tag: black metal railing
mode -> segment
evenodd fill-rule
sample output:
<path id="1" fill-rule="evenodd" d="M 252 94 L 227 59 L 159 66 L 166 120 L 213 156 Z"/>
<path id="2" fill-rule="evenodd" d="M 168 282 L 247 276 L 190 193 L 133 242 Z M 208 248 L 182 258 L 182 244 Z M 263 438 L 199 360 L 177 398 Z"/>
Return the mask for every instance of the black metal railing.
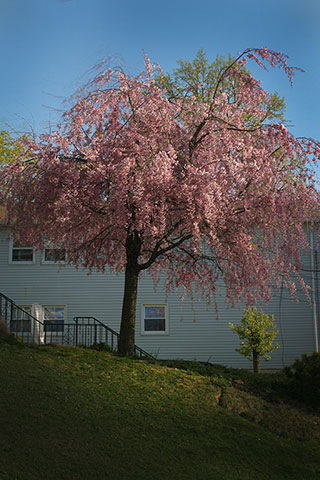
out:
<path id="1" fill-rule="evenodd" d="M 75 324 L 75 339 L 76 345 L 89 345 L 98 344 L 104 344 L 108 346 L 113 350 L 117 350 L 118 346 L 118 340 L 119 334 L 115 331 L 94 317 L 74 317 L 73 320 Z"/>
<path id="2" fill-rule="evenodd" d="M 8 297 L 0 293 L 0 317 L 6 324 L 10 333 L 22 338 L 25 343 L 48 344 L 56 344 L 68 346 L 91 346 L 101 344 L 108 346 L 111 350 L 116 351 L 118 350 L 119 333 L 106 325 L 94 317 L 73 317 L 73 323 L 67 323 L 52 320 L 46 321 L 41 321 L 17 305 Z M 136 345 L 134 345 L 134 354 L 140 357 L 145 357 L 151 359 L 155 358 L 144 350 Z"/>
<path id="3" fill-rule="evenodd" d="M 14 335 L 23 339 L 24 343 L 32 343 L 39 344 L 43 343 L 43 330 L 44 324 L 28 312 L 24 310 L 13 302 L 10 298 L 1 293 L 0 294 L 0 318 L 7 326 L 9 332 Z"/>
<path id="4" fill-rule="evenodd" d="M 73 319 L 76 325 L 77 339 L 77 345 L 81 345 L 82 339 L 89 338 L 95 340 L 90 344 L 97 344 L 102 343 L 110 347 L 112 350 L 117 351 L 118 347 L 119 335 L 116 331 L 106 325 L 94 317 L 74 317 Z M 134 345 L 134 353 L 136 356 L 149 358 L 150 359 L 155 359 L 152 355 L 136 345 Z M 93 332 L 91 332 L 91 336 L 82 336 L 86 328 L 90 323 L 93 328 Z"/>

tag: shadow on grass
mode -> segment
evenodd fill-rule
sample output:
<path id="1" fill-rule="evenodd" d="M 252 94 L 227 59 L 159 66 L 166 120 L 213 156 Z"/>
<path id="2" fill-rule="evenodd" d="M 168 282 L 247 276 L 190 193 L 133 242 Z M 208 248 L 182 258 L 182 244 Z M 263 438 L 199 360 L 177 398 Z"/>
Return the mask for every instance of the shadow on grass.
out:
<path id="1" fill-rule="evenodd" d="M 54 347 L 34 347 L 0 344 L 0 432 L 0 478 L 25 480 L 44 479 L 110 479 L 114 480 L 149 479 L 193 479 L 249 480 L 259 478 L 263 480 L 289 480 L 317 479 L 320 471 L 319 442 L 314 437 L 300 442 L 294 435 L 281 436 L 271 432 L 256 420 L 237 413 L 229 402 L 243 394 L 242 403 L 248 402 L 247 392 L 240 392 L 233 387 L 234 378 L 220 376 L 221 385 L 215 383 L 214 378 L 190 371 L 137 361 L 87 349 Z"/>

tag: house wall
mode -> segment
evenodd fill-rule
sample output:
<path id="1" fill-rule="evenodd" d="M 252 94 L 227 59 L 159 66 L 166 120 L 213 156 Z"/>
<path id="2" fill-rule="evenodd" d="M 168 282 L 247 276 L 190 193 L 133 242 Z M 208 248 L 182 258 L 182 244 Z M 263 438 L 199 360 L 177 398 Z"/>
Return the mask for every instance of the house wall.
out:
<path id="1" fill-rule="evenodd" d="M 146 273 L 143 279 L 139 281 L 136 318 L 136 344 L 159 358 L 182 358 L 190 360 L 194 359 L 236 367 L 246 368 L 252 366 L 247 360 L 234 350 L 239 347 L 239 338 L 228 328 L 228 322 L 238 323 L 241 318 L 243 306 L 232 308 L 224 300 L 222 283 L 220 286 L 222 293 L 216 300 L 217 312 L 214 303 L 207 308 L 204 301 L 192 301 L 187 298 L 180 300 L 181 291 L 168 294 L 164 293 L 164 276 L 155 290 L 151 279 Z M 71 323 L 74 316 L 93 316 L 119 332 L 124 280 L 123 274 L 116 274 L 94 272 L 89 275 L 87 271 L 82 269 L 77 270 L 72 266 L 68 265 L 60 267 L 55 264 L 43 264 L 41 252 L 36 253 L 35 264 L 9 264 L 9 239 L 7 230 L 0 230 L 0 291 L 6 295 L 19 305 L 64 305 L 66 309 L 66 321 Z M 299 303 L 292 301 L 287 291 L 275 291 L 274 297 L 268 305 L 263 306 L 264 311 L 275 315 L 276 322 L 280 331 L 277 340 L 282 347 L 273 353 L 271 362 L 262 362 L 262 368 L 278 368 L 291 363 L 303 352 L 310 353 L 315 349 L 313 310 L 299 287 L 298 289 Z M 168 335 L 142 335 L 142 304 L 167 304 L 169 328 Z M 307 270 L 311 268 L 310 255 L 305 255 L 304 264 Z M 311 273 L 306 272 L 309 281 Z"/>

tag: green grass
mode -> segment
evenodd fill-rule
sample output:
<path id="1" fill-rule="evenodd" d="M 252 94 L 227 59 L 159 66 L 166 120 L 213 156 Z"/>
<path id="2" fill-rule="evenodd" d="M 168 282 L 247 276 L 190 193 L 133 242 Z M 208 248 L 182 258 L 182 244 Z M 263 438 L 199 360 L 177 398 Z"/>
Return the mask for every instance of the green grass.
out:
<path id="1" fill-rule="evenodd" d="M 297 405 L 285 394 L 283 380 L 278 376 L 263 376 L 257 381 L 247 372 L 202 366 L 194 362 L 178 362 L 165 365 L 148 363 L 88 349 L 53 347 L 38 347 L 0 341 L 0 480 L 94 479 L 131 480 L 175 479 L 260 480 L 311 480 L 320 478 L 320 452 L 319 417 L 304 406 Z"/>

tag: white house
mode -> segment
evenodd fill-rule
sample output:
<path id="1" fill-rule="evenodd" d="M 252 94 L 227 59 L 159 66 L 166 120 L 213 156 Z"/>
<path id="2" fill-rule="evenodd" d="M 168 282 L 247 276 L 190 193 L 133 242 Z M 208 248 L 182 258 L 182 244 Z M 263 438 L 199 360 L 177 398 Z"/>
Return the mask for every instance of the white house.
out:
<path id="1" fill-rule="evenodd" d="M 53 261 L 58 252 L 48 249 L 43 252 L 36 252 L 32 247 L 14 245 L 6 228 L 3 224 L 0 228 L 0 292 L 25 310 L 49 325 L 53 320 L 56 326 L 47 328 L 51 336 L 54 330 L 58 342 L 66 333 L 65 325 L 73 322 L 74 317 L 94 317 L 119 333 L 124 282 L 124 275 L 94 272 L 90 274 L 86 271 L 67 265 L 59 266 Z M 216 305 L 212 304 L 207 307 L 205 301 L 192 301 L 187 298 L 181 299 L 182 291 L 166 294 L 161 281 L 155 290 L 151 279 L 147 274 L 139 281 L 136 317 L 136 344 L 149 353 L 161 359 L 183 358 L 189 360 L 194 359 L 236 367 L 249 367 L 251 363 L 234 350 L 239 347 L 239 339 L 228 327 L 229 320 L 236 324 L 240 321 L 243 306 L 233 308 L 225 302 L 223 294 L 216 298 Z M 313 288 L 311 306 L 299 286 L 297 291 L 298 303 L 291 299 L 289 292 L 285 290 L 275 291 L 273 299 L 263 310 L 274 315 L 279 332 L 277 339 L 281 347 L 272 354 L 272 359 L 268 362 L 262 361 L 262 368 L 280 368 L 291 363 L 304 352 L 309 354 L 318 349 L 319 338 L 318 280 L 315 265 L 315 250 L 303 258 L 304 266 L 302 273 L 306 280 Z M 40 336 L 43 342 L 44 332 L 39 332 Z"/>

